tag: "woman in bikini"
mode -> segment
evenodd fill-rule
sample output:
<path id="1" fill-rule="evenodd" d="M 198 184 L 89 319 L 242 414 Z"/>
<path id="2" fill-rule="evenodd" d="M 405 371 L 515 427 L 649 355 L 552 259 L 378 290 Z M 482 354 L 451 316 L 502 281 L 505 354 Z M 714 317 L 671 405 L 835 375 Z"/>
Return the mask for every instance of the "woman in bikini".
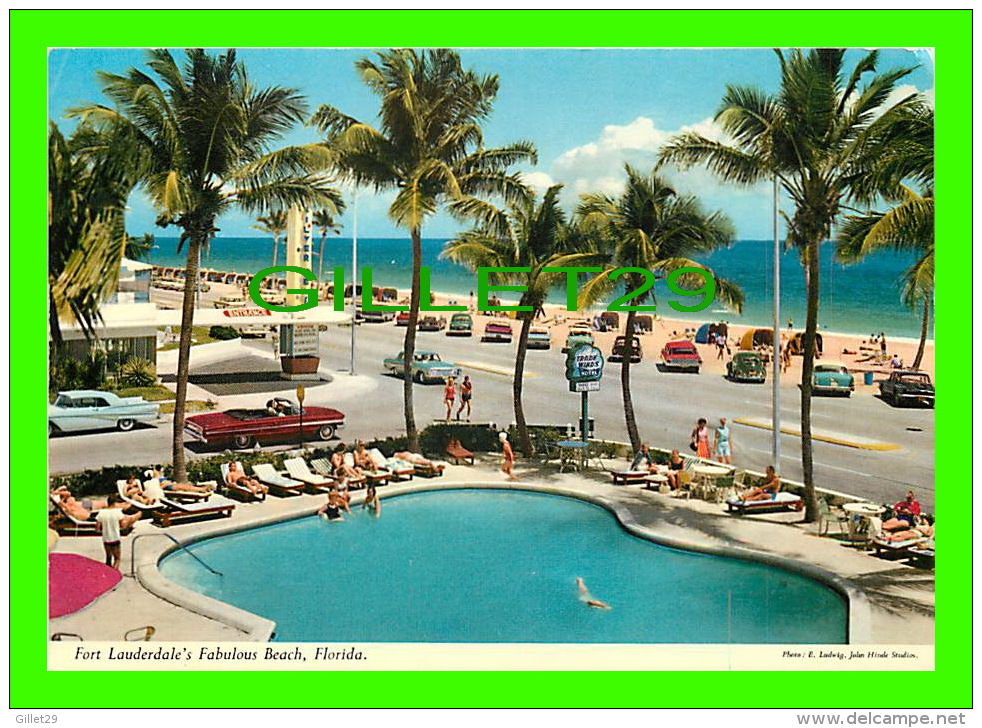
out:
<path id="1" fill-rule="evenodd" d="M 338 479 L 361 478 L 363 474 L 361 469 L 356 466 L 351 466 L 346 463 L 344 458 L 346 447 L 344 443 L 339 443 L 331 457 L 331 461 L 334 477 Z"/>
<path id="2" fill-rule="evenodd" d="M 678 491 L 681 486 L 679 474 L 684 468 L 685 464 L 679 453 L 678 449 L 673 449 L 670 458 L 668 465 L 668 471 L 667 475 L 669 484 L 673 490 Z"/>
<path id="3" fill-rule="evenodd" d="M 448 377 L 446 383 L 443 400 L 446 407 L 446 421 L 448 424 L 451 420 L 451 413 L 454 405 L 456 389 L 454 377 Z"/>
<path id="4" fill-rule="evenodd" d="M 469 377 L 465 375 L 460 387 L 461 395 L 461 402 L 455 418 L 459 421 L 464 410 L 466 407 L 466 421 L 470 423 L 471 411 L 471 404 L 473 385 Z"/>

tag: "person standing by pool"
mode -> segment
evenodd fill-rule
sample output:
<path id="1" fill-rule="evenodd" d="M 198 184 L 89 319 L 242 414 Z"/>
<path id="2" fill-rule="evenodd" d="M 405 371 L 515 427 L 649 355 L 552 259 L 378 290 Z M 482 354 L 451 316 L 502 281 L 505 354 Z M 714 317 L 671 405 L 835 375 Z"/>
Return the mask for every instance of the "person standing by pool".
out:
<path id="1" fill-rule="evenodd" d="M 502 445 L 504 460 L 501 469 L 508 477 L 509 481 L 518 479 L 513 474 L 513 469 L 515 458 L 514 453 L 508 439 L 507 433 L 503 431 L 499 433 L 499 439 Z"/>
<path id="2" fill-rule="evenodd" d="M 471 412 L 471 404 L 473 385 L 468 375 L 465 375 L 460 387 L 461 401 L 459 408 L 456 414 L 456 420 L 459 421 L 461 417 L 461 414 L 466 407 L 467 412 L 465 421 L 470 422 Z"/>
<path id="3" fill-rule="evenodd" d="M 728 465 L 731 464 L 730 432 L 726 422 L 726 418 L 719 418 L 720 426 L 715 430 L 714 437 L 714 447 L 717 457 L 717 461 Z"/>
<path id="4" fill-rule="evenodd" d="M 337 488 L 332 487 L 329 492 L 327 501 L 318 511 L 318 515 L 326 516 L 328 520 L 343 520 L 341 513 L 342 509 L 350 514 L 350 509 L 348 505 L 341 496 Z"/>
<path id="5" fill-rule="evenodd" d="M 444 397 L 443 401 L 446 406 L 446 417 L 445 419 L 448 424 L 451 420 L 451 414 L 454 404 L 456 389 L 454 377 L 447 377 L 444 393 Z"/>
<path id="6" fill-rule="evenodd" d="M 709 440 L 709 430 L 706 419 L 700 418 L 691 434 L 691 442 L 692 448 L 698 457 L 705 459 L 711 459 Z"/>
<path id="7" fill-rule="evenodd" d="M 117 570 L 121 555 L 121 532 L 134 524 L 142 516 L 140 512 L 130 516 L 124 514 L 121 507 L 122 501 L 119 496 L 113 495 L 109 497 L 107 507 L 99 511 L 95 516 L 96 526 L 96 531 L 101 534 L 105 553 L 105 564 Z"/>

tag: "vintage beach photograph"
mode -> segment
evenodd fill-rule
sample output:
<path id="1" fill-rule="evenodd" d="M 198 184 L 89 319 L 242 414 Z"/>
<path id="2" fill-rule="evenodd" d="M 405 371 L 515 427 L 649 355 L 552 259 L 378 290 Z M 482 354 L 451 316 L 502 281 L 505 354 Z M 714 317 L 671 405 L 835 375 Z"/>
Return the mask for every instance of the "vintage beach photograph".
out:
<path id="1" fill-rule="evenodd" d="M 246 660 L 312 642 L 333 670 L 375 643 L 515 645 L 505 669 L 524 669 L 521 645 L 784 646 L 787 669 L 933 669 L 935 632 L 934 54 L 930 48 L 57 48 L 48 53 L 48 640 L 76 643 L 79 661 L 106 642 L 139 655 L 161 643 L 208 643 Z M 835 657 L 820 663 L 795 646 L 820 646 Z M 665 669 L 654 652 L 638 658 L 651 670 Z"/>

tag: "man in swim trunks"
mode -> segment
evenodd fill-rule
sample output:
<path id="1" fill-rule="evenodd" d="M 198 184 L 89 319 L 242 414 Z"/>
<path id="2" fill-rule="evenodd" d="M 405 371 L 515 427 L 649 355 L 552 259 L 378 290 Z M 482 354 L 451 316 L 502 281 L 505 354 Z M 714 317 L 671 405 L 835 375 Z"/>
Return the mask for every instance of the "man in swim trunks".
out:
<path id="1" fill-rule="evenodd" d="M 461 402 L 458 410 L 456 414 L 456 420 L 460 420 L 461 414 L 466 407 L 467 412 L 465 421 L 470 422 L 471 412 L 471 403 L 473 386 L 469 376 L 465 375 L 460 387 L 461 395 Z"/>
<path id="2" fill-rule="evenodd" d="M 766 476 L 764 482 L 759 486 L 749 491 L 742 496 L 743 501 L 759 500 L 776 499 L 781 486 L 779 477 L 777 476 L 773 466 L 768 465 L 766 469 Z"/>

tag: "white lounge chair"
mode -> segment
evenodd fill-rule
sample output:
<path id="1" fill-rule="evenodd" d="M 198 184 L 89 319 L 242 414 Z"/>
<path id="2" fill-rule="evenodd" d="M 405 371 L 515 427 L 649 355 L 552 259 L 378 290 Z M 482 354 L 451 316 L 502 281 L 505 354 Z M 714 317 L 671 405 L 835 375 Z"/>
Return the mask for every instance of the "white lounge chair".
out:
<path id="1" fill-rule="evenodd" d="M 336 482 L 333 478 L 331 478 L 311 472 L 306 462 L 301 458 L 284 459 L 284 465 L 290 478 L 304 483 L 311 492 L 328 492 Z"/>
<path id="2" fill-rule="evenodd" d="M 264 501 L 266 496 L 265 492 L 261 493 L 256 493 L 247 487 L 240 485 L 229 485 L 227 480 L 229 469 L 229 463 L 222 463 L 220 467 L 221 469 L 223 488 L 226 495 L 241 501 L 247 502 L 258 501 Z M 244 473 L 241 463 L 236 461 L 239 470 Z"/>
<path id="3" fill-rule="evenodd" d="M 268 487 L 273 494 L 283 497 L 295 496 L 301 494 L 305 486 L 303 482 L 290 478 L 284 477 L 277 473 L 272 464 L 268 463 L 261 463 L 251 467 L 253 471 L 259 481 Z"/>
<path id="4" fill-rule="evenodd" d="M 381 470 L 385 470 L 389 472 L 392 480 L 412 480 L 415 473 L 415 467 L 410 463 L 393 458 L 387 460 L 380 450 L 374 448 L 368 451 L 371 458 L 377 469 Z"/>

